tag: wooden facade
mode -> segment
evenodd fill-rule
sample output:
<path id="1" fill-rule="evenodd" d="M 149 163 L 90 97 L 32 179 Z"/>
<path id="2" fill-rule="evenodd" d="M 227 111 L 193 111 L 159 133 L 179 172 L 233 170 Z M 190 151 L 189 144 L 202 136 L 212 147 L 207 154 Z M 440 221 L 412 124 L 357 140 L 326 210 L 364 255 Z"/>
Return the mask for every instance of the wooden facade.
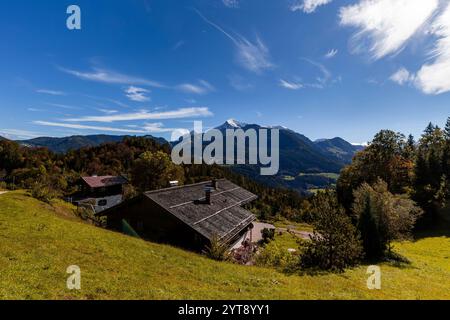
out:
<path id="1" fill-rule="evenodd" d="M 126 178 L 122 176 L 93 176 L 89 177 L 81 177 L 81 195 L 84 197 L 94 198 L 98 198 L 119 195 L 123 194 L 123 187 L 129 182 Z"/>
<path id="2" fill-rule="evenodd" d="M 129 226 L 140 236 L 145 239 L 162 243 L 166 243 L 200 252 L 215 236 L 223 243 L 231 245 L 252 227 L 255 216 L 250 212 L 241 207 L 257 198 L 254 194 L 226 180 L 219 180 L 215 182 L 208 182 L 147 192 L 138 197 L 122 203 L 101 213 L 100 216 L 106 216 L 108 228 L 118 231 L 124 231 L 124 223 Z"/>

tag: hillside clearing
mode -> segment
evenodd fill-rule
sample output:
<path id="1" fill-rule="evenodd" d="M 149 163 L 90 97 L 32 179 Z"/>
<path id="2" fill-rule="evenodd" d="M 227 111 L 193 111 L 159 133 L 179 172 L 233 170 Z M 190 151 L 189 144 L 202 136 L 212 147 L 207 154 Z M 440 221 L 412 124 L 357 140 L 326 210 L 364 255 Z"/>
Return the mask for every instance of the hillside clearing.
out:
<path id="1" fill-rule="evenodd" d="M 273 269 L 241 266 L 209 260 L 201 256 L 168 246 L 150 243 L 94 227 L 70 218 L 70 207 L 57 201 L 51 206 L 28 197 L 24 191 L 16 191 L 0 196 L 0 299 L 450 299 L 450 238 L 445 236 L 424 238 L 416 242 L 396 244 L 395 250 L 413 262 L 404 268 L 382 263 L 382 290 L 371 291 L 366 288 L 367 274 L 365 265 L 342 274 L 333 274 L 313 276 L 286 275 Z M 71 265 L 79 265 L 82 273 L 82 291 L 69 291 L 66 287 L 66 268 Z"/>

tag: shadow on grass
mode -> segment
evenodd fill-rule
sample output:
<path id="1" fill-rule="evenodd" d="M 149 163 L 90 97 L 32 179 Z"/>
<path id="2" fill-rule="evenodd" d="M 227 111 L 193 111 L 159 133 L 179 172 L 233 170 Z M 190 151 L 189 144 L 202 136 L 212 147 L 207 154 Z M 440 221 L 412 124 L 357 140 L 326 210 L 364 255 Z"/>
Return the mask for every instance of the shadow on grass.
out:
<path id="1" fill-rule="evenodd" d="M 437 237 L 445 237 L 450 238 L 450 209 L 444 209 L 438 213 L 433 220 L 427 220 L 422 226 L 418 224 L 418 229 L 414 234 L 414 240 L 418 240 L 426 238 Z"/>
<path id="2" fill-rule="evenodd" d="M 445 224 L 440 226 L 433 227 L 428 230 L 424 230 L 418 231 L 414 234 L 414 240 L 417 241 L 425 238 L 440 237 L 445 237 L 450 238 L 450 226 L 446 224 L 448 222 L 444 222 Z"/>
<path id="3" fill-rule="evenodd" d="M 363 260 L 360 264 L 355 266 L 351 266 L 345 269 L 336 269 L 324 270 L 317 268 L 302 268 L 298 265 L 288 267 L 277 270 L 289 276 L 293 275 L 304 276 L 321 276 L 333 274 L 342 275 L 345 277 L 345 272 L 349 270 L 353 270 L 358 267 L 367 267 L 375 265 L 386 264 L 392 267 L 400 269 L 416 269 L 416 267 L 413 267 L 411 261 L 406 257 L 399 254 L 395 252 L 391 251 L 386 253 L 385 257 L 378 259 L 367 259 Z"/>

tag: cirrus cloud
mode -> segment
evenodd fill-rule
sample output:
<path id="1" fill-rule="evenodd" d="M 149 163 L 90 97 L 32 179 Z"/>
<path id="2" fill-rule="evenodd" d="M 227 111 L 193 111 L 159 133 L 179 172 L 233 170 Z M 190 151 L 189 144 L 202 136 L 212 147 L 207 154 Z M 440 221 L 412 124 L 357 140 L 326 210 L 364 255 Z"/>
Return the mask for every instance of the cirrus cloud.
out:
<path id="1" fill-rule="evenodd" d="M 393 74 L 391 75 L 390 80 L 400 85 L 402 85 L 410 83 L 414 81 L 415 76 L 409 72 L 406 68 L 403 67 L 401 68 Z"/>
<path id="2" fill-rule="evenodd" d="M 298 82 L 289 81 L 282 79 L 280 79 L 279 83 L 281 87 L 291 90 L 299 90 L 303 88 L 304 88 L 304 85 L 302 83 Z"/>
<path id="3" fill-rule="evenodd" d="M 33 123 L 37 125 L 43 126 L 65 128 L 82 130 L 99 131 L 109 132 L 124 133 L 144 134 L 155 133 L 160 133 L 186 131 L 186 129 L 174 128 L 167 128 L 161 123 L 147 123 L 142 126 L 142 128 L 134 129 L 122 128 L 101 126 L 97 126 L 77 124 L 71 124 L 58 122 L 40 121 L 34 121 Z"/>
<path id="4" fill-rule="evenodd" d="M 422 66 L 420 70 L 417 73 L 415 79 L 415 85 L 425 93 L 428 94 L 440 94 L 450 91 L 450 4 L 449 4 L 431 26 L 430 33 L 438 39 L 433 49 L 431 50 L 430 55 L 434 60 Z"/>
<path id="5" fill-rule="evenodd" d="M 354 52 L 368 51 L 373 59 L 377 60 L 388 55 L 398 53 L 412 37 L 433 15 L 439 6 L 439 0 L 360 0 L 357 4 L 341 7 L 339 15 L 341 25 L 353 27 L 358 30 L 352 39 L 352 45 Z"/>
<path id="6" fill-rule="evenodd" d="M 209 82 L 208 82 L 204 80 L 199 80 L 197 84 L 187 83 L 181 84 L 176 87 L 177 89 L 178 90 L 183 92 L 192 94 L 203 95 L 216 90 L 215 89 Z"/>
<path id="7" fill-rule="evenodd" d="M 300 0 L 302 1 L 297 1 L 293 3 L 290 7 L 291 12 L 292 11 L 298 11 L 300 10 L 304 12 L 309 14 L 315 12 L 318 7 L 321 6 L 331 3 L 334 0 Z"/>
<path id="8" fill-rule="evenodd" d="M 150 101 L 150 98 L 145 95 L 150 92 L 150 91 L 146 89 L 133 86 L 129 86 L 125 91 L 127 97 L 131 100 L 137 102 L 145 102 Z"/>
<path id="9" fill-rule="evenodd" d="M 80 79 L 85 80 L 113 84 L 138 85 L 143 85 L 151 87 L 160 88 L 164 88 L 166 86 L 156 81 L 150 80 L 143 78 L 128 75 L 117 72 L 110 70 L 95 68 L 91 71 L 81 71 L 59 67 L 61 71 L 74 76 Z"/>
<path id="10" fill-rule="evenodd" d="M 213 114 L 208 108 L 204 107 L 194 107 L 192 108 L 183 108 L 171 111 L 157 112 L 139 111 L 141 112 L 129 113 L 116 114 L 97 116 L 85 116 L 77 118 L 73 118 L 62 120 L 68 122 L 100 122 L 107 123 L 123 121 L 150 120 L 175 119 L 189 118 L 198 117 L 206 117 L 213 116 Z"/>
<path id="11" fill-rule="evenodd" d="M 223 4 L 227 7 L 230 8 L 239 8 L 239 1 L 237 0 L 222 0 Z"/>
<path id="12" fill-rule="evenodd" d="M 217 24 L 208 19 L 199 11 L 195 9 L 195 12 L 208 24 L 217 30 L 229 39 L 234 45 L 236 49 L 236 53 L 235 53 L 237 62 L 244 68 L 252 72 L 259 74 L 265 70 L 273 68 L 274 66 L 270 59 L 270 53 L 267 47 L 259 37 L 256 37 L 256 40 L 252 42 L 240 34 L 233 35 L 225 30 Z"/>

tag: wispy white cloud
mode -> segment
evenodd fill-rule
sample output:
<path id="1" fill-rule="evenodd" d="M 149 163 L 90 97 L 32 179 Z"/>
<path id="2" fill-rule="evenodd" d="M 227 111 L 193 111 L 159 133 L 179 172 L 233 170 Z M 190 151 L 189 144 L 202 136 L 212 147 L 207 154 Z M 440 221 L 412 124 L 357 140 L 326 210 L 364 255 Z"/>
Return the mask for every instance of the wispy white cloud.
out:
<path id="1" fill-rule="evenodd" d="M 55 107 L 64 109 L 75 110 L 81 109 L 80 107 L 72 106 L 63 104 L 51 103 L 46 103 L 46 105 Z"/>
<path id="2" fill-rule="evenodd" d="M 178 85 L 177 88 L 178 90 L 186 93 L 202 95 L 210 92 L 215 91 L 215 88 L 208 82 L 204 80 L 199 80 L 198 83 L 194 84 L 190 83 L 186 83 Z"/>
<path id="3" fill-rule="evenodd" d="M 325 5 L 333 1 L 334 0 L 297 0 L 291 4 L 290 9 L 292 11 L 298 11 L 300 10 L 306 13 L 311 13 L 315 12 L 318 7 L 321 6 Z"/>
<path id="4" fill-rule="evenodd" d="M 75 129 L 87 130 L 100 131 L 112 132 L 129 133 L 135 133 L 144 134 L 148 132 L 148 131 L 143 130 L 139 130 L 120 128 L 111 127 L 97 126 L 74 124 L 54 122 L 44 121 L 34 121 L 33 123 L 37 125 L 53 127 L 57 127 Z"/>
<path id="5" fill-rule="evenodd" d="M 190 104 L 196 104 L 197 102 L 197 100 L 193 99 L 185 99 L 186 102 Z"/>
<path id="6" fill-rule="evenodd" d="M 299 90 L 303 88 L 304 88 L 304 85 L 302 83 L 298 82 L 287 81 L 282 79 L 280 79 L 279 83 L 281 87 L 291 90 Z"/>
<path id="7" fill-rule="evenodd" d="M 99 111 L 106 114 L 110 114 L 108 115 L 119 113 L 117 112 L 119 111 L 110 109 L 106 109 L 98 108 L 100 109 L 96 109 Z"/>
<path id="8" fill-rule="evenodd" d="M 239 8 L 239 1 L 237 0 L 222 0 L 223 4 L 227 7 L 230 8 Z"/>
<path id="9" fill-rule="evenodd" d="M 206 117 L 214 115 L 208 108 L 204 107 L 192 108 L 182 108 L 177 110 L 160 112 L 149 112 L 145 110 L 133 113 L 117 114 L 101 116 L 85 116 L 77 118 L 66 119 L 62 121 L 69 122 L 102 122 L 107 123 L 121 121 L 149 120 L 176 119 L 199 117 Z"/>
<path id="10" fill-rule="evenodd" d="M 146 102 L 151 100 L 146 94 L 150 92 L 150 91 L 146 89 L 133 86 L 131 86 L 127 88 L 126 87 L 125 92 L 127 97 L 131 100 L 137 102 Z"/>
<path id="11" fill-rule="evenodd" d="M 112 103 L 120 107 L 126 108 L 130 108 L 130 106 L 120 101 L 114 99 L 102 97 L 90 95 L 83 94 L 84 97 L 97 101 L 96 103 L 98 104 L 98 101 L 106 102 Z"/>
<path id="12" fill-rule="evenodd" d="M 405 68 L 403 67 L 401 68 L 393 74 L 391 75 L 390 80 L 400 85 L 405 85 L 403 84 L 409 83 L 414 80 L 414 75 L 413 75 Z"/>
<path id="13" fill-rule="evenodd" d="M 62 91 L 53 90 L 45 89 L 37 89 L 36 92 L 38 93 L 51 95 L 58 96 L 62 96 L 66 95 L 66 93 Z"/>
<path id="14" fill-rule="evenodd" d="M 238 91 L 247 91 L 253 88 L 255 86 L 243 77 L 237 74 L 233 74 L 229 76 L 228 77 L 229 83 L 231 87 Z"/>
<path id="15" fill-rule="evenodd" d="M 185 45 L 187 43 L 183 40 L 178 41 L 173 47 L 172 50 L 176 51 L 177 50 Z"/>
<path id="16" fill-rule="evenodd" d="M 143 78 L 128 75 L 109 70 L 103 69 L 95 68 L 91 71 L 81 71 L 70 69 L 60 67 L 59 69 L 64 72 L 84 80 L 106 83 L 113 84 L 138 85 L 143 85 L 151 87 L 159 88 L 163 88 L 166 86 L 156 81 L 150 80 Z"/>
<path id="17" fill-rule="evenodd" d="M 123 133 L 142 134 L 160 133 L 173 132 L 179 132 L 188 133 L 189 131 L 185 129 L 179 128 L 169 128 L 165 127 L 163 123 L 148 123 L 144 124 L 141 128 L 139 126 L 133 125 L 126 126 L 126 128 L 122 128 L 102 126 L 97 126 L 77 124 L 71 124 L 58 122 L 40 121 L 33 121 L 34 124 L 43 126 L 64 128 L 82 130 L 98 131 Z"/>
<path id="18" fill-rule="evenodd" d="M 239 34 L 233 35 L 230 34 L 217 24 L 206 18 L 202 13 L 197 10 L 195 10 L 200 17 L 207 23 L 216 29 L 228 38 L 235 45 L 236 51 L 236 60 L 240 65 L 250 71 L 258 74 L 263 72 L 265 70 L 273 68 L 274 66 L 270 59 L 270 51 L 259 37 L 253 42 Z"/>
<path id="19" fill-rule="evenodd" d="M 338 54 L 338 50 L 336 49 L 331 49 L 331 50 L 327 52 L 324 56 L 326 59 L 330 59 L 334 57 Z"/>
<path id="20" fill-rule="evenodd" d="M 420 28 L 424 26 L 438 8 L 440 0 L 361 0 L 356 4 L 347 6 L 340 8 L 340 24 L 344 26 L 349 26 L 357 28 L 357 32 L 352 39 L 352 43 L 353 51 L 357 53 L 364 51 L 368 51 L 373 59 L 379 59 L 388 55 L 397 53 L 403 49 L 405 45 Z"/>
<path id="21" fill-rule="evenodd" d="M 438 39 L 433 49 L 431 50 L 430 55 L 434 60 L 422 66 L 416 75 L 415 80 L 415 85 L 426 94 L 440 94 L 450 91 L 450 3 L 433 23 L 429 32 Z"/>
<path id="22" fill-rule="evenodd" d="M 189 130 L 180 128 L 168 128 L 163 125 L 163 123 L 146 123 L 143 127 L 144 130 L 149 133 L 157 133 L 174 132 L 178 132 L 180 131 L 186 133 L 184 134 L 189 133 Z"/>
<path id="23" fill-rule="evenodd" d="M 46 110 L 35 108 L 30 108 L 32 107 L 28 108 L 27 107 L 27 111 L 34 112 L 43 112 Z"/>
<path id="24" fill-rule="evenodd" d="M 0 129 L 0 136 L 2 136 L 8 139 L 13 139 L 11 140 L 18 139 L 26 139 L 35 138 L 41 135 L 41 134 L 34 132 L 25 130 L 15 129 Z"/>
<path id="25" fill-rule="evenodd" d="M 284 88 L 291 90 L 298 90 L 306 88 L 323 89 L 333 84 L 341 82 L 343 79 L 339 76 L 335 78 L 331 72 L 326 66 L 320 63 L 310 59 L 303 57 L 299 59 L 318 70 L 317 76 L 311 80 L 304 80 L 297 76 L 291 78 L 291 80 L 281 79 L 279 81 L 279 85 Z"/>
<path id="26" fill-rule="evenodd" d="M 274 66 L 270 60 L 270 54 L 268 49 L 259 37 L 257 37 L 255 42 L 251 42 L 242 36 L 238 36 L 236 44 L 238 50 L 237 55 L 237 61 L 245 68 L 257 74 L 261 73 L 265 70 L 273 68 Z"/>
<path id="27" fill-rule="evenodd" d="M 321 75 L 317 76 L 315 80 L 317 81 L 312 83 L 307 84 L 307 86 L 321 89 L 327 86 L 332 79 L 333 77 L 332 73 L 322 64 L 307 58 L 302 58 L 302 60 L 306 61 L 306 62 L 315 67 L 320 71 Z M 341 79 L 337 78 L 335 82 Z"/>

